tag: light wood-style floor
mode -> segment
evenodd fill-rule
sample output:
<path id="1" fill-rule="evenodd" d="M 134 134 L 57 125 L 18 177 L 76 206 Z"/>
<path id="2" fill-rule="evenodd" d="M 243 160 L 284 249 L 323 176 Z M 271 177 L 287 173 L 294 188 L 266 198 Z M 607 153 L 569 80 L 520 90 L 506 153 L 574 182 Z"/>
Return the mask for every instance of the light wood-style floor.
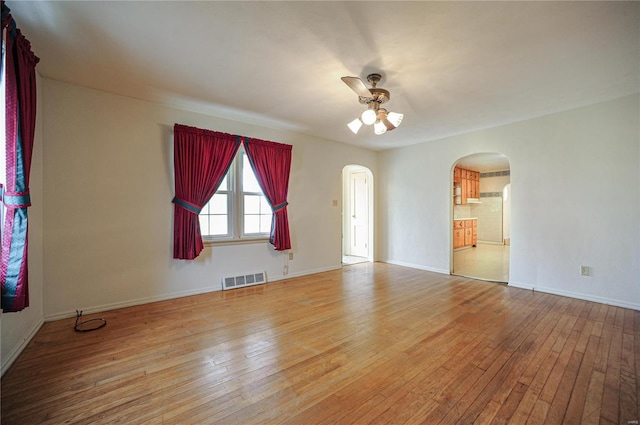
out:
<path id="1" fill-rule="evenodd" d="M 251 288 L 207 294 L 102 313 L 109 323 L 103 329 L 85 334 L 73 333 L 73 319 L 46 323 L 2 379 L 1 408 L 2 424 L 239 424 L 262 423 L 317 424 L 400 424 L 404 423 L 445 424 L 628 424 L 639 419 L 640 361 L 640 312 L 490 283 L 378 263 L 363 263 L 324 273 Z"/>

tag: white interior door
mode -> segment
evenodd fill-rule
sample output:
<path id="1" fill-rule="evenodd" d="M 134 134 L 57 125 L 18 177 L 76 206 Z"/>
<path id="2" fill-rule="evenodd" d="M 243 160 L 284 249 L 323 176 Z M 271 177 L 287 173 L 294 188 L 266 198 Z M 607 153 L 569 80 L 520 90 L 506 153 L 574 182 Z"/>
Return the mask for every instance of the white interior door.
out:
<path id="1" fill-rule="evenodd" d="M 350 200 L 351 207 L 350 228 L 350 254 L 356 256 L 365 257 L 369 257 L 369 208 L 367 175 L 365 171 L 355 171 L 350 174 L 351 199 Z"/>

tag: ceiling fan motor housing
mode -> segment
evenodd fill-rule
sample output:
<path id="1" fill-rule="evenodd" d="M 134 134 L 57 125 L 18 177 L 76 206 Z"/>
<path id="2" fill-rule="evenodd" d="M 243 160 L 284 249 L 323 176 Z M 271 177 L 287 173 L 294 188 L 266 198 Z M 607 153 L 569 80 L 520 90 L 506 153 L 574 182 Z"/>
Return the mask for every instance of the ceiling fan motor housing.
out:
<path id="1" fill-rule="evenodd" d="M 382 76 L 376 73 L 374 73 L 367 76 L 367 80 L 372 84 L 372 88 L 369 89 L 373 97 L 365 97 L 359 96 L 360 103 L 368 105 L 373 102 L 375 102 L 379 105 L 385 103 L 390 99 L 390 95 L 389 91 L 381 88 L 377 88 L 377 83 L 381 80 Z"/>
<path id="2" fill-rule="evenodd" d="M 381 88 L 371 88 L 368 90 L 372 93 L 372 97 L 359 97 L 360 103 L 365 104 L 369 104 L 373 102 L 378 102 L 376 103 L 381 104 L 385 103 L 390 99 L 390 95 L 389 91 Z"/>

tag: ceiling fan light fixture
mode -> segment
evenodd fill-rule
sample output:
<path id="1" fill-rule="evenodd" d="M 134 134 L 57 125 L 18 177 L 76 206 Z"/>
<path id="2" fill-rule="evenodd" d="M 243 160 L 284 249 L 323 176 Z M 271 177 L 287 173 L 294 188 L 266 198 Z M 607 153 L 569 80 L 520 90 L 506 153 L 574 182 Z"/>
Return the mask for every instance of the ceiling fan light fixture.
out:
<path id="1" fill-rule="evenodd" d="M 387 128 L 383 121 L 381 120 L 377 120 L 374 125 L 374 131 L 376 135 L 380 135 L 384 134 L 387 130 Z"/>
<path id="2" fill-rule="evenodd" d="M 389 122 L 395 127 L 398 127 L 401 123 L 403 119 L 403 113 L 389 112 L 386 117 Z"/>
<path id="3" fill-rule="evenodd" d="M 360 128 L 362 127 L 363 123 L 360 117 L 359 117 L 347 124 L 347 125 L 350 130 L 355 134 L 357 134 Z"/>
<path id="4" fill-rule="evenodd" d="M 362 113 L 361 117 L 349 123 L 348 126 L 355 135 L 363 125 L 373 125 L 375 134 L 380 135 L 394 129 L 399 126 L 403 119 L 403 114 L 393 112 L 389 112 L 381 106 L 390 100 L 390 91 L 376 86 L 383 77 L 379 74 L 376 73 L 368 75 L 367 80 L 373 85 L 369 89 L 359 77 L 341 77 L 342 81 L 347 85 L 358 95 L 359 101 L 362 105 L 367 105 L 367 110 Z"/>
<path id="5" fill-rule="evenodd" d="M 372 109 L 368 109 L 362 113 L 361 119 L 364 124 L 369 125 L 373 124 L 376 122 L 377 116 L 376 112 Z"/>

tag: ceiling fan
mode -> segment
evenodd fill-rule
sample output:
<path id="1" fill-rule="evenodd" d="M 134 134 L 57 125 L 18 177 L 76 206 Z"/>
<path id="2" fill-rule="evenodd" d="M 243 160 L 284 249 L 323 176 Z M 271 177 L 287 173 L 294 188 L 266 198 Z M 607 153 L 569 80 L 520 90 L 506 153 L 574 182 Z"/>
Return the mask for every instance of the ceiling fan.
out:
<path id="1" fill-rule="evenodd" d="M 390 99 L 390 92 L 382 88 L 378 88 L 377 85 L 381 78 L 380 74 L 374 73 L 367 76 L 367 80 L 371 83 L 372 87 L 369 89 L 359 77 L 343 77 L 340 79 L 351 88 L 359 97 L 359 102 L 363 104 L 367 105 L 368 109 L 359 117 L 347 124 L 350 130 L 356 135 L 364 123 L 369 126 L 373 124 L 375 134 L 380 135 L 385 133 L 398 127 L 403 119 L 403 114 L 394 112 L 390 112 L 380 106 L 385 103 Z"/>

